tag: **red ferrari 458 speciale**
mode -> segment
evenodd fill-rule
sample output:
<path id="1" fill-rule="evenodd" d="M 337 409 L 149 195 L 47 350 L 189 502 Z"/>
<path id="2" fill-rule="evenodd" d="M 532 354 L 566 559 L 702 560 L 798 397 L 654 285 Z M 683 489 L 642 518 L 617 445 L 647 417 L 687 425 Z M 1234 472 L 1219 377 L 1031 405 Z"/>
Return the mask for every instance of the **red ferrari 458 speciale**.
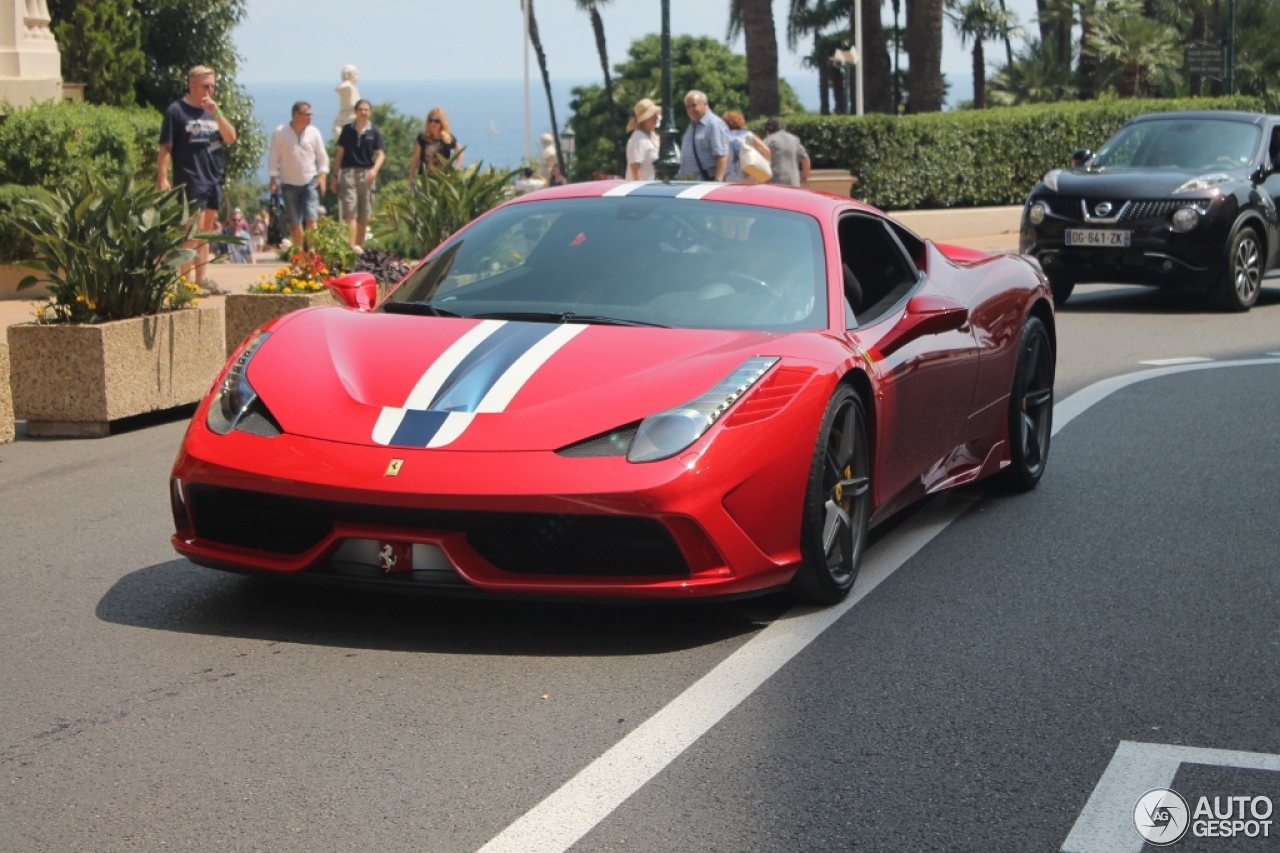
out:
<path id="1" fill-rule="evenodd" d="M 352 274 L 331 283 L 347 307 L 316 307 L 273 320 L 243 342 L 194 416 L 171 476 L 176 549 L 196 564 L 226 570 L 441 590 L 533 595 L 679 598 L 749 594 L 786 588 L 802 602 L 838 602 L 852 587 L 871 527 L 925 495 L 996 474 L 1018 490 L 1034 487 L 1044 471 L 1050 439 L 1056 343 L 1051 291 L 1034 261 L 933 244 L 858 201 L 784 186 L 597 181 L 521 196 L 482 216 L 438 247 L 380 302 L 372 275 Z"/>

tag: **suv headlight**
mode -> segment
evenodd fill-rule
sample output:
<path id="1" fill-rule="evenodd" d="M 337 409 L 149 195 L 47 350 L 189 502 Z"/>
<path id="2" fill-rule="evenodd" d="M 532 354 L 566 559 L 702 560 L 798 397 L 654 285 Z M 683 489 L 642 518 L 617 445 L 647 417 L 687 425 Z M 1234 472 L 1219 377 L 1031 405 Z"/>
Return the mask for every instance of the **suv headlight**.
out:
<path id="1" fill-rule="evenodd" d="M 1027 214 L 1028 221 L 1032 226 L 1037 226 L 1043 222 L 1048 213 L 1048 206 L 1042 201 L 1036 201 L 1029 206 Z"/>
<path id="2" fill-rule="evenodd" d="M 1199 223 L 1201 214 L 1200 210 L 1192 206 L 1180 208 L 1173 213 L 1171 218 L 1171 222 L 1173 230 L 1180 233 L 1184 233 L 1194 229 Z"/>
<path id="3" fill-rule="evenodd" d="M 1224 173 L 1212 173 L 1199 176 L 1186 182 L 1172 192 L 1175 194 L 1209 189 L 1232 180 L 1231 176 Z"/>
<path id="4" fill-rule="evenodd" d="M 207 412 L 206 423 L 210 430 L 222 436 L 232 431 L 258 396 L 247 379 L 247 367 L 253 356 L 271 334 L 263 331 L 244 349 L 231 366 L 215 392 Z"/>
<path id="5" fill-rule="evenodd" d="M 780 360 L 776 357 L 755 357 L 748 359 L 706 393 L 683 405 L 650 416 L 641 421 L 626 457 L 632 463 L 655 461 L 668 458 L 687 448 L 705 433 L 726 411 Z"/>

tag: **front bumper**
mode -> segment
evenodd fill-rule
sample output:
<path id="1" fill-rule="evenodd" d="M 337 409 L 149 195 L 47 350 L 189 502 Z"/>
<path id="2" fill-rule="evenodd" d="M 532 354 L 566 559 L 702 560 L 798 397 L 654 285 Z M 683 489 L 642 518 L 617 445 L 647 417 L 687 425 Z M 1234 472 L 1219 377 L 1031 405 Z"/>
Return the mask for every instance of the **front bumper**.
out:
<path id="1" fill-rule="evenodd" d="M 1052 210 L 1039 225 L 1030 225 L 1024 208 L 1020 238 L 1020 253 L 1034 255 L 1051 278 L 1079 283 L 1094 282 L 1139 284 L 1193 290 L 1204 290 L 1212 286 L 1221 274 L 1221 262 L 1235 213 L 1226 210 L 1226 199 L 1214 201 L 1195 229 L 1184 233 L 1174 232 L 1168 217 L 1176 205 L 1168 204 L 1155 215 L 1108 223 L 1083 222 L 1077 198 L 1032 196 L 1028 204 L 1044 200 Z M 1078 246 L 1065 244 L 1067 229 L 1130 232 L 1130 245 L 1126 247 Z"/>
<path id="2" fill-rule="evenodd" d="M 547 452 L 474 453 L 356 446 L 286 435 L 268 439 L 236 432 L 216 437 L 197 423 L 190 429 L 172 473 L 176 550 L 196 564 L 218 569 L 452 591 L 554 596 L 682 598 L 750 594 L 786 585 L 798 564 L 799 521 L 804 475 L 782 476 L 786 468 L 750 471 L 725 464 L 727 455 L 750 449 L 750 458 L 769 458 L 759 449 L 740 445 L 760 440 L 745 432 L 670 460 L 637 465 L 618 457 L 569 459 Z M 733 494 L 769 494 L 777 503 L 769 518 L 776 535 L 761 537 Z M 372 559 L 387 544 L 410 559 L 412 571 L 385 571 Z M 388 473 L 393 457 L 403 460 L 394 477 Z"/>

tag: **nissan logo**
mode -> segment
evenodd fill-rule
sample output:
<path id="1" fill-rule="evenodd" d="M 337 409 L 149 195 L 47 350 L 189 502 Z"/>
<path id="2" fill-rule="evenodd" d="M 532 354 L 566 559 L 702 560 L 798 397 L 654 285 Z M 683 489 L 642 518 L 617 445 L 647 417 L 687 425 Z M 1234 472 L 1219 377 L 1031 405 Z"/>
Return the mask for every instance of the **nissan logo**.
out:
<path id="1" fill-rule="evenodd" d="M 1113 207 L 1111 203 L 1105 201 L 1096 205 L 1095 210 L 1095 215 L 1102 217 L 1104 217 L 1110 214 Z"/>

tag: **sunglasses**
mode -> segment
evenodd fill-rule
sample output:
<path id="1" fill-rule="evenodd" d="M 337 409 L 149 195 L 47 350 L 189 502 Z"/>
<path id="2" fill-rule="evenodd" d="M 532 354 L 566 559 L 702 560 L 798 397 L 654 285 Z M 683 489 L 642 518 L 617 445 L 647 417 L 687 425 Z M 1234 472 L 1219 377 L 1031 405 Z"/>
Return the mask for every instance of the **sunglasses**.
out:
<path id="1" fill-rule="evenodd" d="M 207 90 L 212 90 L 216 89 L 216 83 L 207 83 L 202 86 Z"/>
<path id="2" fill-rule="evenodd" d="M 438 123 L 436 124 L 442 123 L 442 120 L 438 118 L 430 118 L 429 120 L 428 118 L 428 123 Z"/>

